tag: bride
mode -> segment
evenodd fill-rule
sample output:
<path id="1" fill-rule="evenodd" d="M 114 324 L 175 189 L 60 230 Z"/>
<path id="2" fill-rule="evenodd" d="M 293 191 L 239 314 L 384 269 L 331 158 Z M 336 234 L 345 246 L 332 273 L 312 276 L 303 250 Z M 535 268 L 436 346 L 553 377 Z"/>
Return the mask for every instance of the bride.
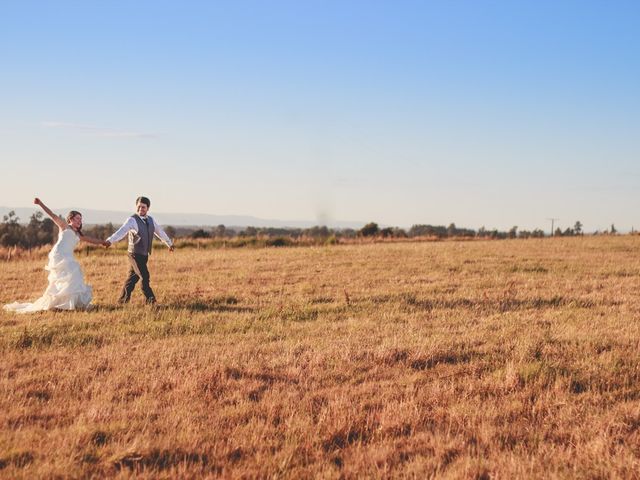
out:
<path id="1" fill-rule="evenodd" d="M 49 261 L 45 269 L 49 271 L 48 280 L 48 285 L 42 297 L 32 303 L 20 303 L 16 302 L 4 306 L 5 310 L 21 313 L 26 313 L 47 310 L 64 310 L 87 309 L 92 299 L 92 287 L 86 284 L 79 264 L 74 257 L 73 250 L 79 241 L 100 245 L 106 245 L 104 241 L 86 236 L 82 232 L 82 214 L 77 211 L 70 211 L 66 218 L 66 223 L 49 209 L 39 198 L 34 198 L 34 204 L 39 205 L 51 218 L 59 228 L 58 239 L 48 256 Z"/>

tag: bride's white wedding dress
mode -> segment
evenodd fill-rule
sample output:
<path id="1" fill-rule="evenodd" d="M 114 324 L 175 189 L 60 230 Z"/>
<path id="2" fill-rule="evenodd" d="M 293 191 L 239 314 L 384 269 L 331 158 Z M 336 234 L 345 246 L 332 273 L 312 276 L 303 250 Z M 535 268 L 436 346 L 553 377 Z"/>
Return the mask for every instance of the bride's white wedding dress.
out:
<path id="1" fill-rule="evenodd" d="M 49 260 L 45 269 L 49 271 L 48 280 L 48 286 L 42 297 L 32 303 L 20 303 L 16 302 L 4 306 L 5 310 L 21 313 L 27 313 L 45 310 L 58 309 L 63 310 L 86 309 L 90 304 L 92 297 L 92 287 L 85 284 L 81 267 L 74 257 L 73 251 L 79 240 L 78 236 L 70 227 L 59 232 L 58 239 L 48 256 Z"/>

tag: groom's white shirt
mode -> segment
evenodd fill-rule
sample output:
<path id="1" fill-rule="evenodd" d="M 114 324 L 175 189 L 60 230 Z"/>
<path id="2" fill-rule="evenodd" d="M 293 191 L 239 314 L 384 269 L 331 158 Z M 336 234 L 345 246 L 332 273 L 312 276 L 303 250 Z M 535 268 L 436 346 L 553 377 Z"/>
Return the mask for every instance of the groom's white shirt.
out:
<path id="1" fill-rule="evenodd" d="M 106 240 L 112 244 L 116 243 L 126 237 L 129 232 L 134 231 L 137 235 L 138 231 L 138 225 L 136 221 L 133 217 L 129 217 L 121 227 L 112 235 L 108 238 Z M 151 218 L 153 222 L 155 235 L 169 247 L 173 246 L 171 240 L 163 229 L 153 218 L 154 217 L 139 217 L 142 218 Z"/>

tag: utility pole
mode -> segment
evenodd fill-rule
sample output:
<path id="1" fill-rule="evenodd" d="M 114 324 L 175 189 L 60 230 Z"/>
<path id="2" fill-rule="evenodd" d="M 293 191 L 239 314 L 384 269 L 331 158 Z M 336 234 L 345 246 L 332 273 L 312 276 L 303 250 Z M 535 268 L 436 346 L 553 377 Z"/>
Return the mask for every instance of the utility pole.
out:
<path id="1" fill-rule="evenodd" d="M 551 221 L 551 235 L 553 238 L 554 234 L 554 222 L 559 220 L 559 218 L 548 218 L 546 219 Z"/>

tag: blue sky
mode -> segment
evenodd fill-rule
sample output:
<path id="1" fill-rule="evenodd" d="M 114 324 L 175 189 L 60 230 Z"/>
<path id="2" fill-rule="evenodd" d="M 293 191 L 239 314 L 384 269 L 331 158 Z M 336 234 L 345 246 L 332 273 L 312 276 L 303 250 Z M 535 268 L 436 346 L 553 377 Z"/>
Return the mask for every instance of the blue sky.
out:
<path id="1" fill-rule="evenodd" d="M 587 231 L 616 225 L 619 229 L 640 228 L 640 3 L 620 1 L 449 1 L 234 1 L 133 1 L 5 1 L 0 3 L 0 159 L 3 176 L 0 205 L 27 206 L 35 194 L 54 206 L 128 211 L 138 193 L 150 195 L 155 211 L 252 215 L 267 218 L 311 220 L 360 220 L 407 227 L 415 223 L 450 224 L 475 228 L 548 227 L 547 217 L 556 217 L 563 228 L 581 219 Z"/>

